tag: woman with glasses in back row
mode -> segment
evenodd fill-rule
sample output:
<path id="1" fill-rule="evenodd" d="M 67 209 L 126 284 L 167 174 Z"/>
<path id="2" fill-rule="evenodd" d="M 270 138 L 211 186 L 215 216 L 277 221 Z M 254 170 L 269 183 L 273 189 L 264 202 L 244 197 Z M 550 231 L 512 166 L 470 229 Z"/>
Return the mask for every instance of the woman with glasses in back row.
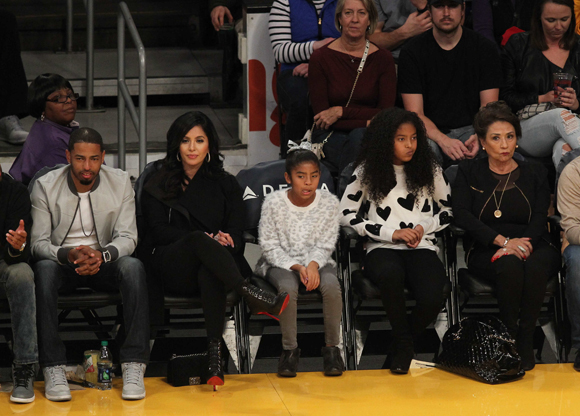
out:
<path id="1" fill-rule="evenodd" d="M 51 167 L 62 163 L 67 165 L 66 155 L 70 134 L 80 126 L 74 119 L 76 114 L 78 94 L 75 93 L 69 81 L 57 74 L 45 73 L 37 77 L 30 85 L 28 91 L 28 110 L 30 115 L 37 118 L 21 151 L 9 172 L 11 176 L 27 185 L 38 171 L 45 167 Z"/>

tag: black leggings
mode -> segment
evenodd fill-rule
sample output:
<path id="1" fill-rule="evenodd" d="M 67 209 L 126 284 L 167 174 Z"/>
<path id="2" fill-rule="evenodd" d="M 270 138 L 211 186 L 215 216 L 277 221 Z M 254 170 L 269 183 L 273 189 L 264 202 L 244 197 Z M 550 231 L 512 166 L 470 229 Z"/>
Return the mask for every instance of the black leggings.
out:
<path id="1" fill-rule="evenodd" d="M 155 259 L 158 274 L 163 277 L 164 289 L 166 293 L 187 295 L 200 294 L 204 313 L 206 330 L 209 338 L 221 338 L 223 333 L 227 291 L 238 287 L 244 282 L 234 259 L 226 248 L 201 231 L 194 231 L 172 244 L 164 248 L 160 256 Z"/>
<path id="2" fill-rule="evenodd" d="M 392 326 L 394 339 L 398 340 L 402 338 L 416 337 L 435 319 L 441 308 L 445 297 L 443 292 L 447 279 L 444 268 L 435 251 L 427 249 L 412 249 L 408 250 L 386 249 L 374 249 L 366 256 L 365 265 L 365 271 L 368 277 L 379 287 L 383 304 L 388 318 Z M 408 322 L 404 292 L 405 282 L 413 294 L 416 304 L 411 315 L 411 324 Z"/>
<path id="3" fill-rule="evenodd" d="M 518 329 L 529 332 L 534 330 L 545 295 L 547 281 L 558 272 L 561 263 L 559 251 L 541 239 L 525 262 L 519 259 L 514 255 L 502 256 L 492 264 L 491 259 L 496 252 L 498 248 L 487 248 L 475 250 L 469 254 L 468 267 L 471 272 L 496 283 L 496 288 L 500 317 L 510 333 L 515 339 Z M 520 321 L 518 326 L 518 317 Z"/>

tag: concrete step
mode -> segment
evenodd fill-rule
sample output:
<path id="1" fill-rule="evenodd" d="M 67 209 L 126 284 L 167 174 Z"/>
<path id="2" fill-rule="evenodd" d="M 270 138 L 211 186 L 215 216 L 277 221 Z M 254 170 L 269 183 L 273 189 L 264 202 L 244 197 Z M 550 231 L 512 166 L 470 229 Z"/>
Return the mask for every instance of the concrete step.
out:
<path id="1" fill-rule="evenodd" d="M 176 0 L 126 0 L 144 43 L 147 47 L 190 46 L 199 41 L 200 33 L 205 39 L 212 36 L 206 1 Z M 64 50 L 66 41 L 66 0 L 4 0 L 1 7 L 16 15 L 20 31 L 22 50 Z M 95 48 L 114 48 L 117 41 L 117 24 L 118 0 L 96 0 L 94 6 Z M 73 0 L 73 50 L 84 50 L 86 42 L 86 27 L 87 23 L 85 7 L 82 0 Z"/>
<path id="2" fill-rule="evenodd" d="M 212 101 L 217 102 L 221 101 L 222 91 L 221 69 L 223 51 L 214 49 L 200 50 L 192 50 L 185 48 L 146 48 L 147 79 L 148 95 L 184 94 L 209 94 Z M 86 96 L 86 53 L 56 53 L 46 52 L 25 52 L 21 54 L 26 74 L 29 82 L 40 74 L 50 72 L 59 74 L 68 79 L 81 96 Z M 117 49 L 97 49 L 94 56 L 95 96 L 117 96 Z M 139 63 L 137 50 L 128 47 L 125 57 L 126 68 L 125 73 L 131 95 L 138 95 L 138 85 Z"/>

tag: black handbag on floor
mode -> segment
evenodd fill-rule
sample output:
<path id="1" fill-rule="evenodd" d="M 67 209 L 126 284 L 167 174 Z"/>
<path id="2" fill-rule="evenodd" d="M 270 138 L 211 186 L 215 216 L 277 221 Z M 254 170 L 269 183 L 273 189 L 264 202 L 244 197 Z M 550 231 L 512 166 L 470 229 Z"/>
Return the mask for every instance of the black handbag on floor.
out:
<path id="1" fill-rule="evenodd" d="M 191 385 L 207 384 L 207 379 L 208 359 L 207 352 L 202 353 L 178 356 L 174 354 L 170 359 L 168 363 L 167 381 L 175 387 Z"/>
<path id="2" fill-rule="evenodd" d="M 449 328 L 442 340 L 442 351 L 437 361 L 437 367 L 453 373 L 459 374 L 485 383 L 496 384 L 512 381 L 520 378 L 526 373 L 521 367 L 521 359 L 516 350 L 514 341 L 509 334 L 504 324 L 497 318 L 490 316 L 484 316 L 475 318 L 468 317 L 463 319 L 458 323 Z"/>

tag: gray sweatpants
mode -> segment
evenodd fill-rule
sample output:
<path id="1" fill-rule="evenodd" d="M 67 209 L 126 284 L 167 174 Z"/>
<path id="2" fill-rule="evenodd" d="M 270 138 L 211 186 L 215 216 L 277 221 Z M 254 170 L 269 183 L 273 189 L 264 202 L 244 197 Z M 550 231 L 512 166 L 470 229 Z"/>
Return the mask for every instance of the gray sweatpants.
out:
<path id="1" fill-rule="evenodd" d="M 298 272 L 272 267 L 267 272 L 266 279 L 280 292 L 284 291 L 288 293 L 290 297 L 287 307 L 279 317 L 282 334 L 282 344 L 284 350 L 290 350 L 298 347 L 297 338 L 297 299 L 299 286 L 301 283 Z M 342 309 L 342 299 L 341 286 L 338 280 L 335 267 L 327 265 L 319 269 L 320 279 L 320 284 L 317 290 L 320 290 L 323 298 L 323 311 L 325 335 L 325 341 L 328 346 L 338 346 L 340 338 L 340 325 Z"/>

